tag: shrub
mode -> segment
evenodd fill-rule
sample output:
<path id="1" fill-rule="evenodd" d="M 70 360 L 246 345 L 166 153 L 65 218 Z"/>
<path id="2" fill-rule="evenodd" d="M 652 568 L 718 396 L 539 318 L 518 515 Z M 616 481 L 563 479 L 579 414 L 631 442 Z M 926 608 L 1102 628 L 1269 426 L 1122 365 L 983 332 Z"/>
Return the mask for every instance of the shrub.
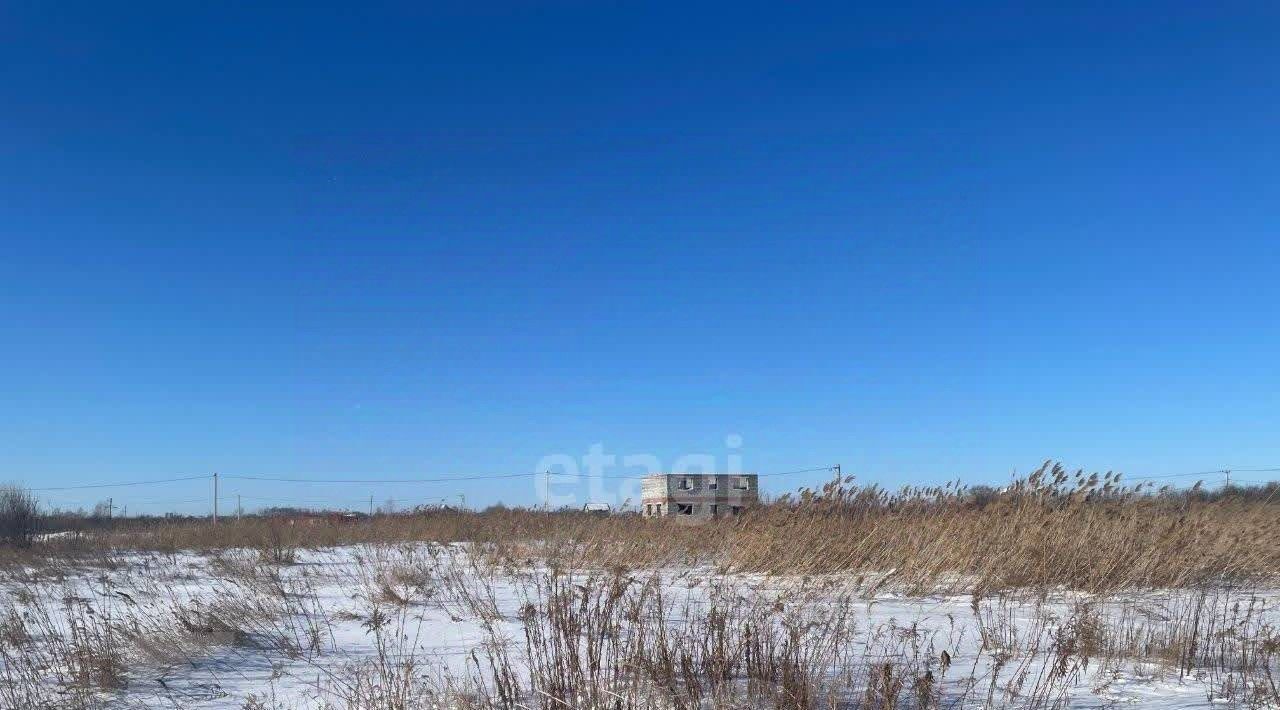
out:
<path id="1" fill-rule="evenodd" d="M 10 544 L 25 546 L 30 544 L 39 528 L 39 517 L 37 500 L 30 492 L 14 484 L 0 485 L 0 540 Z"/>

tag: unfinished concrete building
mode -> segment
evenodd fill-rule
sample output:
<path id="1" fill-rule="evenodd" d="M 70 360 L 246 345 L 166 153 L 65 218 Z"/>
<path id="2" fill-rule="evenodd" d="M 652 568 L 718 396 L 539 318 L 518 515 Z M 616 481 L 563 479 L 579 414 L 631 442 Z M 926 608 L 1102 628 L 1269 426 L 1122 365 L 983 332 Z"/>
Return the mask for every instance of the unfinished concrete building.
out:
<path id="1" fill-rule="evenodd" d="M 642 494 L 643 516 L 648 517 L 671 517 L 687 522 L 699 522 L 727 516 L 735 516 L 759 502 L 758 476 L 754 474 L 737 473 L 733 474 L 654 474 L 643 478 Z"/>

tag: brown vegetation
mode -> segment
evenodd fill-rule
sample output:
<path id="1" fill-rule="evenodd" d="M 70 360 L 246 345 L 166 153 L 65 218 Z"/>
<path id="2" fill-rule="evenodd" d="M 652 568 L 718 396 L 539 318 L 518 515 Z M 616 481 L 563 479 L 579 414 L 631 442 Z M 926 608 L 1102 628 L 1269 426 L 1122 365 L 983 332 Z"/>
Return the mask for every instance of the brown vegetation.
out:
<path id="1" fill-rule="evenodd" d="M 741 518 L 693 528 L 632 516 L 610 516 L 500 508 L 480 513 L 455 510 L 381 517 L 355 525 L 318 521 L 300 527 L 283 520 L 254 518 L 211 525 L 206 521 L 127 525 L 43 546 L 55 555 L 95 549 L 211 550 L 233 548 L 258 549 L 269 562 L 288 562 L 295 547 L 403 541 L 476 542 L 515 562 L 552 556 L 597 564 L 647 566 L 696 562 L 744 572 L 862 576 L 869 585 L 889 584 L 914 591 L 1062 587 L 1097 592 L 1128 588 L 1185 587 L 1226 582 L 1245 583 L 1280 577 L 1280 488 L 1255 489 L 1251 495 L 1220 495 L 1123 486 L 1119 476 L 1075 473 L 1049 465 L 999 491 L 961 487 L 907 488 L 893 494 L 877 487 L 861 487 L 850 477 L 761 506 Z"/>

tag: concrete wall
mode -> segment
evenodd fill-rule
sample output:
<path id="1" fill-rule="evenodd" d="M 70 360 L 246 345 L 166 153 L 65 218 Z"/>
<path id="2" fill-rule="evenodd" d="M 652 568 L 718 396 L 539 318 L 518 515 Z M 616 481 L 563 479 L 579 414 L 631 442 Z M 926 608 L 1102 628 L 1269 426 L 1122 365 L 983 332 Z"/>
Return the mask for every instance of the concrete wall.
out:
<path id="1" fill-rule="evenodd" d="M 648 517 L 669 517 L 691 522 L 700 522 L 714 518 L 730 516 L 759 501 L 758 477 L 754 474 L 662 474 L 646 477 L 642 482 L 642 513 Z"/>

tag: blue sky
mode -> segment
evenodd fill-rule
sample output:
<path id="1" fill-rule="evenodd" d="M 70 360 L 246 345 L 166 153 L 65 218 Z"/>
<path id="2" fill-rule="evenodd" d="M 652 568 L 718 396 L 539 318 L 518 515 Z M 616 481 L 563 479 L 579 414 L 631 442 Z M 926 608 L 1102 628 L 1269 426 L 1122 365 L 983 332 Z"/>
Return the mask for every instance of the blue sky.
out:
<path id="1" fill-rule="evenodd" d="M 1275 4 L 1093 3 L 1038 11 L 1019 4 L 776 5 L 424 3 L 224 8 L 172 2 L 9 4 L 0 9 L 0 289 L 0 478 L 39 487 L 222 474 L 364 479 L 528 472 L 550 455 L 649 454 L 669 468 L 683 454 L 740 455 L 745 469 L 771 472 L 831 464 L 887 485 L 947 480 L 998 481 L 1051 457 L 1079 467 L 1143 475 L 1280 464 L 1280 330 L 1278 22 Z M 406 504 L 463 493 L 471 504 L 535 502 L 532 479 L 411 485 L 227 482 L 222 489 L 264 501 L 357 502 L 373 495 Z M 199 481 L 123 489 L 45 493 L 50 504 L 89 504 L 110 494 L 134 510 L 204 510 L 209 484 Z M 774 492 L 823 479 L 822 473 L 770 479 Z"/>

